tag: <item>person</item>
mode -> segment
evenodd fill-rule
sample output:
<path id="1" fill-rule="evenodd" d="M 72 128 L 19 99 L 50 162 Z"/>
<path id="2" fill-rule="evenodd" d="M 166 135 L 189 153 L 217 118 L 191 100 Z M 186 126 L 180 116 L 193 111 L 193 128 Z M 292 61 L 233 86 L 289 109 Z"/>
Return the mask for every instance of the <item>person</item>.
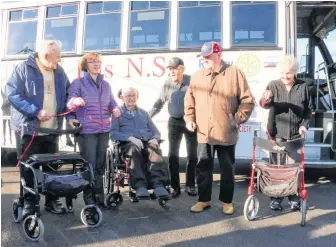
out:
<path id="1" fill-rule="evenodd" d="M 8 99 L 11 105 L 11 128 L 15 133 L 17 140 L 17 149 L 20 154 L 27 148 L 32 138 L 33 130 L 24 126 L 28 124 L 33 127 L 39 123 L 41 127 L 55 129 L 62 129 L 63 117 L 55 117 L 56 115 L 64 112 L 66 108 L 66 91 L 70 84 L 67 76 L 62 67 L 57 63 L 61 62 L 61 47 L 58 42 L 51 40 L 44 40 L 36 53 L 31 54 L 28 59 L 16 65 L 6 85 Z M 38 133 L 23 158 L 28 159 L 30 155 L 37 153 L 41 154 L 46 153 L 53 153 L 57 152 L 58 146 L 58 137 L 50 134 L 42 134 Z M 65 213 L 65 209 L 58 198 L 51 195 L 46 195 L 45 200 L 45 209 L 53 213 L 60 214 Z M 35 196 L 27 192 L 24 196 L 24 201 L 23 216 L 34 214 L 34 209 L 36 202 Z M 27 186 L 33 187 L 33 176 L 30 170 L 23 169 L 23 177 L 25 178 Z M 52 170 L 44 165 L 43 170 L 46 171 Z"/>
<path id="2" fill-rule="evenodd" d="M 121 108 L 123 113 L 117 120 L 112 123 L 111 134 L 111 139 L 120 142 L 120 147 L 122 155 L 126 158 L 130 158 L 130 171 L 132 188 L 136 190 L 136 196 L 139 198 L 148 197 L 149 195 L 148 188 L 154 188 L 154 194 L 158 197 L 167 197 L 169 194 L 164 186 L 169 185 L 169 173 L 168 168 L 163 160 L 162 153 L 159 147 L 160 133 L 154 124 L 146 111 L 137 106 L 137 102 L 139 95 L 138 91 L 134 88 L 130 87 L 122 90 L 121 98 L 124 103 Z"/>
<path id="3" fill-rule="evenodd" d="M 197 136 L 195 132 L 192 132 L 187 129 L 183 118 L 184 114 L 184 100 L 185 94 L 190 83 L 190 76 L 185 74 L 184 73 L 184 61 L 178 57 L 174 57 L 169 62 L 168 67 L 170 78 L 166 80 L 162 88 L 159 98 L 157 99 L 149 113 L 150 117 L 152 117 L 159 113 L 166 102 L 168 102 L 168 111 L 170 115 L 168 122 L 169 158 L 169 166 L 171 177 L 172 197 L 174 198 L 180 195 L 181 191 L 180 187 L 179 166 L 179 152 L 181 141 L 184 134 L 186 141 L 188 162 L 186 168 L 186 193 L 191 196 L 196 196 L 197 194 L 195 187 L 195 168 L 197 161 Z"/>
<path id="4" fill-rule="evenodd" d="M 298 64 L 294 57 L 286 56 L 278 62 L 278 66 L 280 73 L 280 78 L 269 83 L 259 102 L 260 106 L 269 110 L 269 114 L 267 127 L 269 136 L 271 139 L 277 142 L 284 142 L 306 136 L 309 125 L 309 121 L 313 107 L 312 101 L 307 84 L 295 77 L 298 69 Z M 297 152 L 293 152 L 288 155 L 281 155 L 280 162 L 282 165 L 295 163 L 300 161 L 300 156 Z M 288 197 L 289 203 L 292 210 L 296 210 L 300 209 L 299 198 L 296 194 Z M 282 210 L 283 208 L 282 204 L 283 198 L 271 198 L 270 208 L 274 210 Z M 277 153 L 270 153 L 270 164 L 277 164 Z"/>
<path id="5" fill-rule="evenodd" d="M 102 61 L 101 56 L 95 53 L 88 53 L 81 58 L 80 65 L 80 70 L 85 72 L 83 76 L 73 81 L 70 86 L 68 92 L 68 102 L 67 107 L 70 109 L 76 109 L 73 114 L 69 114 L 67 117 L 69 125 L 73 127 L 76 122 L 82 124 L 83 128 L 80 134 L 76 137 L 79 145 L 80 153 L 93 167 L 96 181 L 94 191 L 91 189 L 85 189 L 83 193 L 83 198 L 86 204 L 93 204 L 97 203 L 101 208 L 106 208 L 104 200 L 103 178 L 105 166 L 105 159 L 109 141 L 110 125 L 111 112 L 115 118 L 120 116 L 120 110 L 113 96 L 110 85 L 103 77 L 101 73 L 101 65 Z"/>
<path id="6" fill-rule="evenodd" d="M 1 107 L 2 112 L 2 116 L 7 117 L 11 116 L 10 111 L 10 105 L 6 92 L 6 86 L 2 86 L 1 89 L 1 94 L 3 101 Z M 10 121 L 7 119 L 3 119 L 3 144 L 5 147 L 6 143 L 6 130 L 8 126 L 9 134 L 9 141 L 11 145 L 12 143 L 12 134 L 10 125 Z"/>
<path id="7" fill-rule="evenodd" d="M 198 161 L 196 167 L 196 172 L 199 198 L 197 203 L 191 208 L 191 212 L 201 212 L 205 209 L 211 206 L 212 183 L 213 179 L 212 174 L 214 163 L 214 153 L 217 152 L 221 172 L 219 200 L 223 202 L 223 210 L 224 214 L 234 214 L 234 209 L 232 203 L 234 191 L 234 174 L 235 152 L 235 145 L 238 139 L 239 130 L 239 126 L 248 120 L 254 108 L 254 98 L 248 85 L 245 76 L 236 66 L 226 64 L 221 60 L 222 52 L 221 46 L 215 42 L 206 42 L 202 47 L 200 56 L 202 56 L 204 61 L 204 67 L 195 72 L 191 78 L 190 84 L 185 97 L 185 119 L 187 128 L 191 131 L 197 131 L 198 145 Z"/>

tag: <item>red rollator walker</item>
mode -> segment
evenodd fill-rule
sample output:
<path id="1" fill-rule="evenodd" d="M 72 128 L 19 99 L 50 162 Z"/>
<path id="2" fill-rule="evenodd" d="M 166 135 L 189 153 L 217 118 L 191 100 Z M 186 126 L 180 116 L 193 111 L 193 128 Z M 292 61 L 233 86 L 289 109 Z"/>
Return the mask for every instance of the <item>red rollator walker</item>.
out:
<path id="1" fill-rule="evenodd" d="M 276 198 L 289 196 L 297 193 L 300 197 L 301 226 L 304 226 L 306 222 L 307 206 L 306 200 L 307 194 L 304 181 L 304 145 L 305 139 L 301 138 L 286 142 L 277 143 L 274 141 L 258 137 L 257 135 L 257 131 L 255 131 L 253 141 L 253 156 L 252 169 L 250 183 L 248 190 L 248 196 L 244 206 L 244 216 L 246 220 L 253 221 L 257 216 L 259 205 L 259 199 L 254 195 L 255 190 L 262 193 L 267 196 Z M 276 153 L 277 159 L 277 164 L 271 164 L 268 162 L 256 160 L 256 148 L 258 147 L 270 153 Z M 287 154 L 301 150 L 301 159 L 300 163 L 280 165 L 280 155 L 289 155 Z"/>

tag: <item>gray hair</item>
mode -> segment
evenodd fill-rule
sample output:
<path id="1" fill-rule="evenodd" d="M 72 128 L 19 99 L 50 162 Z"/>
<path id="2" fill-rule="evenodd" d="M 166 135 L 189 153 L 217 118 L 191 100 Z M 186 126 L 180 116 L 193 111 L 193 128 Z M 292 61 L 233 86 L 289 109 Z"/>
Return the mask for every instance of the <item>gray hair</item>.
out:
<path id="1" fill-rule="evenodd" d="M 59 50 L 63 49 L 61 47 L 61 43 L 59 41 L 53 40 L 43 40 L 39 47 L 37 52 L 38 52 L 39 55 L 51 54 L 55 52 L 55 51 L 59 49 Z"/>
<path id="2" fill-rule="evenodd" d="M 127 87 L 122 89 L 121 90 L 121 95 L 123 95 L 127 92 L 132 91 L 136 92 L 139 97 L 139 93 L 137 89 L 133 87 Z"/>
<path id="3" fill-rule="evenodd" d="M 285 56 L 279 61 L 277 66 L 279 70 L 283 69 L 287 69 L 295 73 L 295 75 L 298 71 L 299 66 L 297 60 L 296 61 L 295 57 L 287 55 L 288 56 Z"/>

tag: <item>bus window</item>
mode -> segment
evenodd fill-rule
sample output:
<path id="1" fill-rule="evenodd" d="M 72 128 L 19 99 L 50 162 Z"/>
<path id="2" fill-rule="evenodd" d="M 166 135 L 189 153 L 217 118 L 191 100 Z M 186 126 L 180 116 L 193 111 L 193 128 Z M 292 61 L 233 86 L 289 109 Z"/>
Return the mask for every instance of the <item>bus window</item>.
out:
<path id="1" fill-rule="evenodd" d="M 8 31 L 7 42 L 7 55 L 11 55 L 26 54 L 35 51 L 36 47 L 37 23 L 38 11 L 37 9 L 28 9 L 26 10 L 11 11 L 9 15 Z"/>
<path id="2" fill-rule="evenodd" d="M 121 16 L 121 1 L 114 1 L 112 2 L 100 2 L 88 3 L 87 8 L 85 28 L 84 47 L 84 51 L 100 50 L 104 50 L 119 49 L 120 47 Z"/>
<path id="3" fill-rule="evenodd" d="M 152 1 L 132 1 L 131 4 L 130 31 L 130 35 L 129 48 L 149 48 L 153 47 L 158 48 L 168 48 L 169 38 L 169 27 L 170 15 L 169 2 L 167 1 L 158 2 Z"/>
<path id="4" fill-rule="evenodd" d="M 202 1 L 179 1 L 179 14 L 178 43 L 179 47 L 198 47 L 202 46 L 204 42 L 211 41 L 216 41 L 220 43 L 222 34 L 221 29 L 221 6 L 219 1 L 208 1 L 210 2 Z"/>
<path id="5" fill-rule="evenodd" d="M 62 47 L 63 52 L 75 52 L 75 48 L 77 24 L 77 11 L 78 5 L 63 5 L 59 6 L 47 7 L 47 14 L 45 22 L 44 39 L 60 40 Z"/>
<path id="6" fill-rule="evenodd" d="M 298 73 L 307 74 L 309 69 L 308 63 L 309 59 L 309 38 L 298 38 L 297 41 L 297 60 L 299 64 L 299 68 Z"/>
<path id="7" fill-rule="evenodd" d="M 246 1 L 242 2 L 238 1 L 232 1 L 232 46 L 262 46 L 277 45 L 277 37 L 276 33 L 277 27 L 277 3 L 273 1 L 273 2 L 255 2 Z"/>
<path id="8" fill-rule="evenodd" d="M 321 65 L 320 64 L 323 62 L 324 62 L 324 60 L 319 48 L 317 47 L 319 46 L 315 46 L 315 59 L 314 74 L 314 78 L 317 79 L 326 79 L 326 75 L 324 70 L 321 70 L 318 72 L 317 73 L 318 69 L 324 68 L 324 65 Z"/>

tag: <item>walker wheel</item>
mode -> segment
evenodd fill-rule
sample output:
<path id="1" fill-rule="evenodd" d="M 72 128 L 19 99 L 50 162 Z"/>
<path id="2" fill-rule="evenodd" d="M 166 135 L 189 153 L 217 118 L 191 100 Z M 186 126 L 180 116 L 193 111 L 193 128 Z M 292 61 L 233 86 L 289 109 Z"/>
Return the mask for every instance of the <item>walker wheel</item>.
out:
<path id="1" fill-rule="evenodd" d="M 300 204 L 301 220 L 300 224 L 302 227 L 305 226 L 306 222 L 307 208 L 307 203 L 306 199 L 301 199 Z"/>
<path id="2" fill-rule="evenodd" d="M 169 209 L 168 204 L 167 205 L 168 199 L 166 198 L 159 198 L 158 201 L 160 206 L 163 207 L 163 208 L 168 210 Z"/>
<path id="3" fill-rule="evenodd" d="M 32 241 L 38 241 L 43 237 L 44 233 L 44 225 L 41 219 L 39 218 L 35 215 L 29 215 L 23 222 L 23 230 L 26 237 Z"/>
<path id="4" fill-rule="evenodd" d="M 253 195 L 250 195 L 246 200 L 244 206 L 244 216 L 246 220 L 251 221 L 255 219 L 257 215 L 259 208 L 259 202 L 258 198 Z"/>
<path id="5" fill-rule="evenodd" d="M 14 199 L 13 206 L 13 218 L 14 222 L 18 223 L 22 221 L 23 217 L 23 208 L 21 204 L 20 204 L 18 199 L 16 199 L 15 201 Z"/>
<path id="6" fill-rule="evenodd" d="M 74 200 L 73 198 L 66 198 L 66 205 L 68 212 L 72 213 L 74 210 L 73 204 Z"/>
<path id="7" fill-rule="evenodd" d="M 119 207 L 123 202 L 123 198 L 121 194 L 117 192 L 113 192 L 115 193 L 110 194 L 107 199 L 106 202 L 106 204 L 108 207 L 115 208 Z"/>
<path id="8" fill-rule="evenodd" d="M 96 227 L 100 225 L 103 219 L 102 211 L 97 206 L 93 205 L 86 205 L 81 211 L 81 219 L 84 225 L 88 227 Z"/>

